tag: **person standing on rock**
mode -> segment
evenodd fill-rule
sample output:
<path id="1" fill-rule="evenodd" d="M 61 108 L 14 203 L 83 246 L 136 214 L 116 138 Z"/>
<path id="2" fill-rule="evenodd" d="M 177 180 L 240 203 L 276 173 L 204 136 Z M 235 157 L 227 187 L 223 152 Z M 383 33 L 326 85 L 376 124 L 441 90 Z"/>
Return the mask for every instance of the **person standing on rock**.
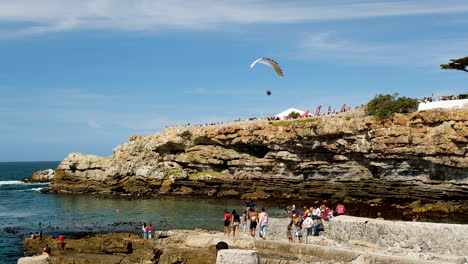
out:
<path id="1" fill-rule="evenodd" d="M 292 224 L 289 224 L 287 227 L 287 234 L 288 240 L 289 242 L 293 242 L 292 226 Z"/>
<path id="2" fill-rule="evenodd" d="M 233 210 L 232 213 L 231 220 L 233 235 L 233 237 L 239 236 L 239 229 L 241 220 L 240 217 L 236 211 L 237 210 Z"/>
<path id="3" fill-rule="evenodd" d="M 226 208 L 225 210 L 224 208 L 224 218 L 222 219 L 224 222 L 224 235 L 222 236 L 229 236 L 230 233 L 229 226 L 231 222 L 231 215 Z"/>
<path id="4" fill-rule="evenodd" d="M 249 211 L 250 211 L 251 208 L 255 208 L 255 204 L 252 200 L 248 200 L 250 201 L 246 202 L 246 210 Z"/>
<path id="5" fill-rule="evenodd" d="M 302 224 L 302 229 L 305 230 L 305 242 L 307 245 L 308 237 L 312 235 L 313 232 L 312 231 L 313 221 L 311 217 L 311 213 L 309 213 L 304 220 Z"/>
<path id="6" fill-rule="evenodd" d="M 242 226 L 242 230 L 244 234 L 244 236 L 246 235 L 247 231 L 247 226 L 249 222 L 248 219 L 249 219 L 248 215 L 248 211 L 244 211 L 243 215 L 242 216 L 242 222 L 241 220 Z"/>
<path id="7" fill-rule="evenodd" d="M 259 218 L 260 229 L 259 233 L 261 238 L 266 239 L 266 231 L 268 223 L 268 215 L 264 208 L 262 208 L 261 211 L 262 212 L 261 215 L 260 220 Z"/>
<path id="8" fill-rule="evenodd" d="M 65 248 L 64 236 L 63 235 L 59 235 L 58 238 L 59 248 L 60 250 L 64 250 Z"/>
<path id="9" fill-rule="evenodd" d="M 143 223 L 142 230 L 143 238 L 146 239 L 147 239 L 148 236 L 147 227 L 146 223 Z"/>
<path id="10" fill-rule="evenodd" d="M 148 239 L 152 239 L 153 231 L 154 229 L 151 223 L 150 223 L 148 227 L 147 226 Z"/>
<path id="11" fill-rule="evenodd" d="M 258 213 L 254 210 L 256 209 L 250 208 L 249 216 L 250 222 L 250 229 L 252 237 L 256 238 L 255 237 L 257 224 L 258 218 Z"/>

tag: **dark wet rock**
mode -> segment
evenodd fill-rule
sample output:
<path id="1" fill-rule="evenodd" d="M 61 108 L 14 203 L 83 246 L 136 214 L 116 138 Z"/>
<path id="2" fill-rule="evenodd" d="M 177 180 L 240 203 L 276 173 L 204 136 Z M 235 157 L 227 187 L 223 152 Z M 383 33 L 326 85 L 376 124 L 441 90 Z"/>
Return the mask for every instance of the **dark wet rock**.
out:
<path id="1" fill-rule="evenodd" d="M 3 230 L 4 232 L 12 234 L 18 234 L 19 232 L 20 231 L 16 228 L 12 227 L 4 227 Z"/>

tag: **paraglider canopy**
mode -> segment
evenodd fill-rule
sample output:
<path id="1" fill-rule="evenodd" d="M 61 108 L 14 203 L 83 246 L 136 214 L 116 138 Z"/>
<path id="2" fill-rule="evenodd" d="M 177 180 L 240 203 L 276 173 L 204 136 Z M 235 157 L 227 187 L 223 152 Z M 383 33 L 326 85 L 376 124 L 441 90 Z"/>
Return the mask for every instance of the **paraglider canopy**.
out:
<path id="1" fill-rule="evenodd" d="M 267 58 L 262 58 L 255 60 L 250 66 L 250 68 L 252 68 L 256 65 L 255 64 L 259 63 L 272 67 L 275 71 L 280 77 L 283 77 L 283 72 L 281 68 L 278 63 L 271 59 Z"/>

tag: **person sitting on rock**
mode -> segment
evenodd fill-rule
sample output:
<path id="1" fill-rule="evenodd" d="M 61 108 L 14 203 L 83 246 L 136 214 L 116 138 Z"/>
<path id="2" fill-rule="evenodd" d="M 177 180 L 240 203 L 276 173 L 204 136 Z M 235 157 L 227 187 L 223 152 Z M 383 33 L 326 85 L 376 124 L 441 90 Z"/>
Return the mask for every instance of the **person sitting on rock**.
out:
<path id="1" fill-rule="evenodd" d="M 346 209 L 344 205 L 340 203 L 339 203 L 336 208 L 335 212 L 335 216 L 343 215 L 345 213 Z"/>
<path id="2" fill-rule="evenodd" d="M 324 231 L 324 226 L 321 218 L 318 218 L 313 221 L 313 226 L 312 226 L 314 230 L 314 232 L 313 236 L 319 236 L 320 231 Z"/>
<path id="3" fill-rule="evenodd" d="M 47 243 L 45 247 L 44 247 L 42 255 L 50 256 L 51 252 L 51 249 Z"/>

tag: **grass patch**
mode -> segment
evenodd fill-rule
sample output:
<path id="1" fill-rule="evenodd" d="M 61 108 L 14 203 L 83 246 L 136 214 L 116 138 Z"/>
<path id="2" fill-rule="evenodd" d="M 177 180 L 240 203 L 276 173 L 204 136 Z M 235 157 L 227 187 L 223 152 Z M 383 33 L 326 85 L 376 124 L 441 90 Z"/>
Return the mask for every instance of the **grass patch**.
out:
<path id="1" fill-rule="evenodd" d="M 276 126 L 288 126 L 292 124 L 298 123 L 302 123 L 317 122 L 321 120 L 321 119 L 317 117 L 315 118 L 308 118 L 304 119 L 292 120 L 269 122 L 269 124 Z"/>
<path id="2" fill-rule="evenodd" d="M 182 169 L 172 168 L 168 170 L 168 174 L 177 178 L 182 178 L 184 176 L 183 171 Z"/>

